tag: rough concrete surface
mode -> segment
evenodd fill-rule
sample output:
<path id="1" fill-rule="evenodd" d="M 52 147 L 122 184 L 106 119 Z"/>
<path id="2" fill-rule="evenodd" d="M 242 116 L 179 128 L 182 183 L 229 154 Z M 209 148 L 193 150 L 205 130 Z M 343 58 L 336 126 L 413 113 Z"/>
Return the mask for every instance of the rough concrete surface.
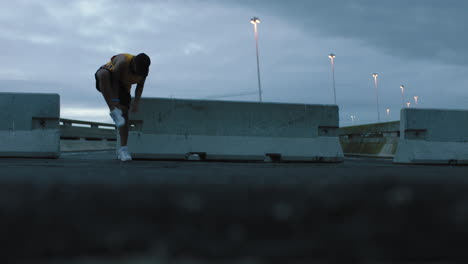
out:
<path id="1" fill-rule="evenodd" d="M 394 165 L 391 160 L 354 158 L 348 158 L 340 164 L 294 163 L 267 163 L 144 161 L 122 163 L 114 159 L 113 151 L 87 153 L 66 153 L 58 160 L 36 159 L 0 159 L 0 234 L 2 263 L 279 263 L 328 263 L 332 261 L 356 261 L 374 263 L 397 261 L 415 261 L 468 260 L 468 166 L 434 166 Z"/>

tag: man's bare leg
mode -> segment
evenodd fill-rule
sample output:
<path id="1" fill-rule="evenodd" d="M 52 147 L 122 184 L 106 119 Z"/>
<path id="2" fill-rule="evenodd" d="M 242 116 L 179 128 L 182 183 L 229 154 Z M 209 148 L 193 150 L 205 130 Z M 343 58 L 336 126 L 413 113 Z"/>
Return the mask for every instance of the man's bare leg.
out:
<path id="1" fill-rule="evenodd" d="M 128 114 L 128 109 L 125 107 L 124 106 L 123 116 L 126 122 L 124 123 L 126 124 L 119 128 L 120 138 L 121 146 L 123 147 L 127 146 L 128 142 L 129 129 L 128 122 L 129 115 Z"/>
<path id="2" fill-rule="evenodd" d="M 115 100 L 119 98 L 117 89 L 113 89 L 111 79 L 111 74 L 108 70 L 102 69 L 97 72 L 100 90 L 108 106 L 110 111 L 114 110 L 114 108 L 122 108 L 117 100 Z"/>
<path id="3" fill-rule="evenodd" d="M 119 92 L 114 86 L 113 88 L 111 77 L 112 77 L 110 72 L 104 69 L 100 69 L 96 74 L 97 80 L 99 83 L 99 88 L 106 102 L 111 113 L 110 114 L 116 126 L 119 127 L 124 126 L 125 120 L 122 115 L 123 108 L 120 104 L 119 99 Z"/>
<path id="4" fill-rule="evenodd" d="M 124 162 L 133 160 L 128 150 L 127 144 L 129 131 L 128 118 L 128 108 L 124 106 L 123 112 L 123 116 L 126 122 L 123 126 L 119 128 L 121 146 L 117 153 L 119 159 Z"/>

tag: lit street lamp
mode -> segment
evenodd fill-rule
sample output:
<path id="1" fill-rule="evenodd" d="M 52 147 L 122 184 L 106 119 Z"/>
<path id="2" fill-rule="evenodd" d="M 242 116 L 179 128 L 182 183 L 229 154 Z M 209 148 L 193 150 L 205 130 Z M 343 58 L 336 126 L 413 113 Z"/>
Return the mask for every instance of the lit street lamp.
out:
<path id="1" fill-rule="evenodd" d="M 258 35 L 257 24 L 261 23 L 260 19 L 256 17 L 253 17 L 250 21 L 254 26 L 254 30 L 256 43 L 256 47 L 257 63 L 258 82 L 258 86 L 259 92 L 258 90 L 259 96 L 259 101 L 262 102 L 262 97 L 261 82 L 260 75 L 259 56 L 259 52 L 258 39 Z"/>
<path id="2" fill-rule="evenodd" d="M 408 109 L 409 108 L 410 108 L 411 103 L 409 102 L 406 103 Z"/>
<path id="3" fill-rule="evenodd" d="M 388 109 L 390 108 L 386 109 L 387 119 L 390 119 L 390 109 Z"/>
<path id="4" fill-rule="evenodd" d="M 331 62 L 332 78 L 333 89 L 334 101 L 335 106 L 336 104 L 336 97 L 335 80 L 335 75 L 334 64 L 334 60 L 336 57 L 336 55 L 332 53 L 330 53 L 329 56 Z"/>
<path id="5" fill-rule="evenodd" d="M 377 79 L 378 75 L 379 74 L 375 73 L 372 75 L 374 79 L 374 83 L 376 95 L 377 103 L 377 111 L 378 121 L 380 124 L 380 117 L 379 108 L 379 104 L 378 87 L 378 81 Z"/>
<path id="6" fill-rule="evenodd" d="M 404 93 L 405 86 L 403 85 L 400 86 L 402 98 L 403 108 L 405 106 Z"/>
<path id="7" fill-rule="evenodd" d="M 352 119 L 352 121 L 353 126 L 356 118 L 356 116 L 354 115 L 350 115 L 351 121 Z"/>
<path id="8" fill-rule="evenodd" d="M 418 96 L 414 96 L 415 105 L 417 106 L 418 105 L 418 101 L 419 97 Z"/>

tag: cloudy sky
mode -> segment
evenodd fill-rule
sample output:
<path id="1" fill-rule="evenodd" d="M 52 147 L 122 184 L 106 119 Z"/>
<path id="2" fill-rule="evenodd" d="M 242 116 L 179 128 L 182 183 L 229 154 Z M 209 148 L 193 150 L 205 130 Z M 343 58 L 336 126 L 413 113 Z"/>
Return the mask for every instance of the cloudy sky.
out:
<path id="1" fill-rule="evenodd" d="M 379 73 L 378 86 L 382 121 L 397 120 L 402 103 L 400 85 L 406 85 L 406 101 L 414 103 L 413 96 L 419 96 L 419 107 L 465 109 L 468 105 L 468 51 L 467 18 L 468 2 L 459 0 L 294 0 L 286 1 L 264 0 L 154 0 L 150 1 L 110 0 L 14 0 L 0 0 L 0 42 L 3 51 L 0 55 L 0 92 L 43 92 L 61 94 L 61 117 L 83 120 L 111 122 L 102 95 L 95 90 L 94 72 L 114 55 L 123 52 L 135 54 L 145 52 L 153 59 L 143 97 L 162 97 L 254 101 L 258 100 L 254 33 L 250 18 L 257 15 L 262 21 L 259 28 L 260 63 L 264 101 L 294 103 L 333 104 L 331 69 L 328 53 L 336 53 L 335 67 L 337 102 L 340 108 L 340 123 L 344 126 L 353 124 L 351 116 L 355 116 L 354 124 L 372 123 L 377 121 L 376 98 L 372 73 Z M 390 108 L 390 116 L 386 115 L 386 108 Z"/>

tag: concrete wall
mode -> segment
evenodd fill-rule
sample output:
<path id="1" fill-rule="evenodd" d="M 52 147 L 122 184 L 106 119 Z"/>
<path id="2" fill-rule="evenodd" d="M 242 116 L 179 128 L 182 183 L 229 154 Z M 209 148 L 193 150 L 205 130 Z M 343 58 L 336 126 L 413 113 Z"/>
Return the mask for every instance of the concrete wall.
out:
<path id="1" fill-rule="evenodd" d="M 61 139 L 60 142 L 60 148 L 61 152 L 66 152 L 89 151 L 95 151 L 110 150 L 114 150 L 116 146 L 116 142 L 114 141 L 102 140 L 89 140 L 83 139 L 73 140 Z"/>
<path id="2" fill-rule="evenodd" d="M 394 162 L 398 163 L 433 164 L 468 164 L 468 110 L 423 109 L 416 109 L 402 109 L 401 114 L 401 122 L 400 129 L 401 137 L 397 152 L 395 156 Z"/>
<path id="3" fill-rule="evenodd" d="M 208 160 L 263 160 L 267 158 L 284 160 L 319 161 L 327 161 L 334 162 L 344 160 L 338 137 L 338 107 L 330 105 L 315 105 L 219 101 L 146 98 L 141 101 L 140 112 L 130 116 L 131 130 L 129 138 L 129 146 L 134 158 L 155 159 L 184 159 L 192 154 L 196 154 Z"/>
<path id="4" fill-rule="evenodd" d="M 58 94 L 10 93 L 0 93 L 0 104 L 3 108 L 0 112 L 0 157 L 39 157 L 58 158 L 60 151 L 60 134 L 59 129 L 60 99 Z"/>

